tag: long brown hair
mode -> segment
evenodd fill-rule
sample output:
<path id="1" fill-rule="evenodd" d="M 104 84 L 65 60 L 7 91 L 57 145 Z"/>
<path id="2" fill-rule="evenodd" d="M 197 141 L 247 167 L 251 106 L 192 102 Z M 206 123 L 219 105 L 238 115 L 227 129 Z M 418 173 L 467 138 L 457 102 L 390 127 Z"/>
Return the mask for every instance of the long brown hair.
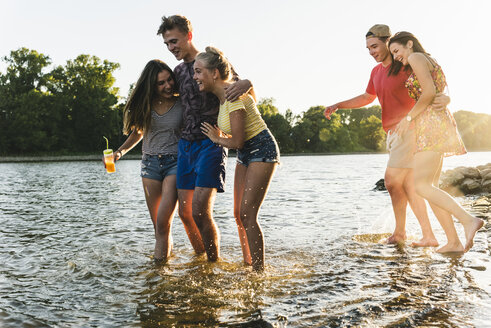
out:
<path id="1" fill-rule="evenodd" d="M 391 37 L 388 44 L 389 50 L 392 43 L 397 43 L 406 46 L 409 41 L 413 41 L 413 52 L 419 52 L 425 54 L 429 56 L 430 54 L 426 52 L 426 51 L 422 46 L 420 42 L 412 33 L 404 31 L 400 31 L 402 32 L 398 32 Z M 397 75 L 402 67 L 403 66 L 401 62 L 395 60 L 391 52 L 392 60 L 392 64 L 389 70 L 388 75 Z M 409 67 L 404 68 L 408 69 Z"/>
<path id="2" fill-rule="evenodd" d="M 151 109 L 152 101 L 155 96 L 155 89 L 159 73 L 165 70 L 170 73 L 172 79 L 176 82 L 174 73 L 170 67 L 162 61 L 157 59 L 155 59 L 148 62 L 142 72 L 124 108 L 123 133 L 127 135 L 135 129 L 144 133 L 150 128 L 151 120 Z"/>

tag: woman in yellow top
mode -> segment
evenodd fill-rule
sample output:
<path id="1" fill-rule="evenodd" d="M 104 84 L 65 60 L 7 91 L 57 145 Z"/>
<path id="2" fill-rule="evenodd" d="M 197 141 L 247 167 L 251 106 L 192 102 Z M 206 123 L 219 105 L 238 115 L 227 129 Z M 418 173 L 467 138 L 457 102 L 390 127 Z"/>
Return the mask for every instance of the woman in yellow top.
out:
<path id="1" fill-rule="evenodd" d="M 221 102 L 217 122 L 218 126 L 213 126 L 207 123 L 202 123 L 202 130 L 214 143 L 227 148 L 238 149 L 234 183 L 234 214 L 238 227 L 239 235 L 245 263 L 252 265 L 254 270 L 261 272 L 264 268 L 264 239 L 258 220 L 258 212 L 267 192 L 272 176 L 279 161 L 279 151 L 276 141 L 263 120 L 256 106 L 254 98 L 250 94 L 246 94 L 234 102 L 230 102 L 225 99 L 225 89 L 232 84 L 232 67 L 221 51 L 212 47 L 207 47 L 205 52 L 198 54 L 194 66 L 194 77 L 201 91 L 213 92 Z"/>

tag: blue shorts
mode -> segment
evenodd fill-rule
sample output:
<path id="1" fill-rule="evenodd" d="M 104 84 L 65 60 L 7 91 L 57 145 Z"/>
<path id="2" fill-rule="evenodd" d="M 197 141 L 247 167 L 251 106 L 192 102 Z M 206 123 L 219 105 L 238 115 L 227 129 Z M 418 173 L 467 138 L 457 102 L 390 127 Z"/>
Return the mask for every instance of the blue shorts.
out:
<path id="1" fill-rule="evenodd" d="M 216 188 L 218 192 L 223 192 L 225 183 L 225 174 L 228 151 L 226 148 L 216 145 L 209 139 L 190 141 L 180 138 L 178 145 L 177 178 L 177 189 L 193 190 L 197 187 Z"/>
<path id="2" fill-rule="evenodd" d="M 177 155 L 175 154 L 153 155 L 143 154 L 141 164 L 141 177 L 156 180 L 163 181 L 166 176 L 171 175 L 176 175 L 177 171 Z"/>
<path id="3" fill-rule="evenodd" d="M 274 137 L 268 129 L 265 129 L 258 134 L 252 138 L 246 141 L 242 149 L 238 150 L 237 155 L 237 162 L 247 167 L 250 163 L 254 162 L 258 162 L 279 163 L 280 158 L 280 154 L 278 146 Z"/>

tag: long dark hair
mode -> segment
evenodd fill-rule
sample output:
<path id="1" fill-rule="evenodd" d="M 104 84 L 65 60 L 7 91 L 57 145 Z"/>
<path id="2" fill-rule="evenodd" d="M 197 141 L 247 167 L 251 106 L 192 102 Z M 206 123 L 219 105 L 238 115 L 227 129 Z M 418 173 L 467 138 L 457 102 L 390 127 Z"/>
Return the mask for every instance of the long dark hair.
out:
<path id="1" fill-rule="evenodd" d="M 389 50 L 392 43 L 397 43 L 406 46 L 409 41 L 413 41 L 413 52 L 419 52 L 430 56 L 422 46 L 420 42 L 411 32 L 402 31 L 393 35 L 390 39 L 388 44 Z M 391 52 L 392 59 L 392 63 L 388 73 L 388 75 L 397 75 L 402 67 L 403 66 L 401 62 L 394 60 L 394 57 Z M 404 68 L 409 70 L 409 67 Z"/>
<path id="2" fill-rule="evenodd" d="M 155 95 L 155 88 L 157 81 L 158 74 L 165 70 L 169 72 L 172 79 L 176 82 L 175 76 L 171 68 L 161 60 L 155 59 L 148 62 L 142 72 L 124 108 L 123 133 L 127 135 L 133 131 L 134 129 L 145 132 L 149 129 L 151 122 L 151 105 Z"/>

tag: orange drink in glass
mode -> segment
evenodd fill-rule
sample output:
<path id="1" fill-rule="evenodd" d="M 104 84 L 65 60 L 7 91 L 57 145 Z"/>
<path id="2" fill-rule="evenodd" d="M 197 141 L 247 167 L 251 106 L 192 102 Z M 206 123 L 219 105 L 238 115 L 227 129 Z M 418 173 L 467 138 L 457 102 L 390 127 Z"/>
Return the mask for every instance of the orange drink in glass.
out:
<path id="1" fill-rule="evenodd" d="M 107 149 L 103 151 L 104 155 L 104 162 L 106 167 L 106 171 L 109 173 L 111 173 L 115 172 L 115 166 L 113 153 L 112 149 Z"/>

